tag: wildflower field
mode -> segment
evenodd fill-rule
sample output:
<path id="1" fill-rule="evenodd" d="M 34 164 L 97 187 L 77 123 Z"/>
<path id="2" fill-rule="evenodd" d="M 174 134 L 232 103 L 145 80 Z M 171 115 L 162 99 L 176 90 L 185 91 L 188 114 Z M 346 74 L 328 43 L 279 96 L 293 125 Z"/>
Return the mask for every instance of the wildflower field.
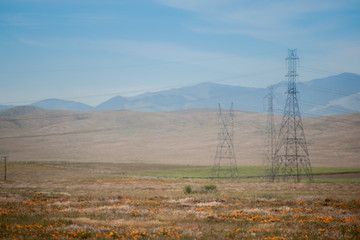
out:
<path id="1" fill-rule="evenodd" d="M 160 178 L 128 175 L 110 175 L 102 169 L 77 169 L 38 165 L 28 166 L 22 165 L 12 166 L 11 180 L 0 182 L 0 239 L 360 239 L 360 184 L 347 182 L 323 183 L 285 183 L 214 181 L 199 179 Z"/>

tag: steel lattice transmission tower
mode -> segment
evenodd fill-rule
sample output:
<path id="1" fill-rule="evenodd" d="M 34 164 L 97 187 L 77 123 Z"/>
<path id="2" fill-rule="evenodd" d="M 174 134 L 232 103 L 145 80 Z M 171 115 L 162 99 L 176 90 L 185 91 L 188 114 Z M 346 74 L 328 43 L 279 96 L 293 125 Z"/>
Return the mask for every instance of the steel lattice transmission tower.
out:
<path id="1" fill-rule="evenodd" d="M 273 101 L 274 99 L 273 88 L 271 85 L 268 89 L 269 93 L 263 98 L 267 98 L 267 116 L 266 120 L 265 139 L 264 146 L 263 167 L 263 176 L 269 180 L 272 178 L 270 177 L 274 175 L 274 163 L 275 141 L 275 131 L 274 114 Z"/>
<path id="2" fill-rule="evenodd" d="M 218 122 L 219 129 L 218 136 L 218 141 L 219 141 L 217 146 L 214 164 L 212 172 L 212 178 L 232 178 L 238 176 L 238 171 L 237 167 L 233 141 L 234 135 L 234 120 L 233 105 L 232 103 L 229 112 L 223 113 L 221 109 L 221 105 L 219 103 Z"/>
<path id="3" fill-rule="evenodd" d="M 288 66 L 288 72 L 286 76 L 288 79 L 288 84 L 287 97 L 282 122 L 281 124 L 274 154 L 273 166 L 273 170 L 271 173 L 270 181 L 274 181 L 278 177 L 282 178 L 284 182 L 292 179 L 296 182 L 301 182 L 301 175 L 305 175 L 311 183 L 313 179 L 311 164 L 308 151 L 297 97 L 298 92 L 296 88 L 296 79 L 298 75 L 296 70 L 298 58 L 296 49 L 293 50 L 288 50 L 288 57 L 286 58 Z"/>

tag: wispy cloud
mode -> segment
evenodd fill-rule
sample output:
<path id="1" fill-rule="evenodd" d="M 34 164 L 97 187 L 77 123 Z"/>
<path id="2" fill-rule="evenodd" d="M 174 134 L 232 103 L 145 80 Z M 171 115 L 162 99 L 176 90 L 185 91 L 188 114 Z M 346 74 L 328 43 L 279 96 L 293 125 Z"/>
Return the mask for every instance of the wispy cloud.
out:
<path id="1" fill-rule="evenodd" d="M 292 0 L 276 0 L 270 1 L 258 0 L 248 1 L 226 0 L 201 0 L 197 1 L 187 0 L 155 0 L 159 3 L 172 7 L 195 12 L 201 13 L 219 21 L 226 21 L 234 23 L 265 27 L 270 25 L 282 23 L 287 20 L 302 18 L 308 14 L 340 9 L 338 8 L 349 8 L 349 2 L 332 0 L 320 1 L 304 0 L 300 1 Z"/>
<path id="2" fill-rule="evenodd" d="M 300 35 L 312 34 L 321 31 L 328 31 L 341 26 L 336 22 L 340 19 L 334 19 L 333 16 L 329 17 L 326 13 L 330 11 L 338 11 L 342 9 L 350 9 L 353 1 L 338 1 L 334 0 L 320 1 L 305 0 L 301 1 L 289 0 L 285 1 L 281 0 L 270 1 L 258 0 L 250 1 L 220 0 L 202 1 L 180 0 L 157 0 L 157 2 L 168 6 L 198 13 L 203 21 L 204 25 L 198 26 L 194 25 L 189 27 L 192 31 L 217 34 L 240 34 L 270 40 L 279 39 L 284 36 L 291 37 L 296 37 Z"/>
<path id="3" fill-rule="evenodd" d="M 156 2 L 172 7 L 195 12 L 207 12 L 212 11 L 217 7 L 225 4 L 229 2 L 232 2 L 232 0 L 196 0 L 198 1 L 190 0 L 155 0 Z"/>
<path id="4" fill-rule="evenodd" d="M 84 52 L 91 52 L 96 49 L 89 63 L 80 63 L 73 66 L 68 66 L 69 63 L 61 63 L 62 69 L 67 69 L 71 72 L 75 72 L 70 69 L 86 70 L 90 72 L 106 70 L 118 72 L 121 69 L 121 76 L 136 81 L 140 81 L 140 79 L 161 79 L 169 84 L 173 87 L 174 82 L 194 82 L 209 81 L 222 82 L 232 84 L 237 79 L 246 79 L 253 82 L 246 84 L 249 86 L 260 86 L 264 82 L 255 78 L 267 71 L 273 74 L 284 66 L 273 59 L 245 56 L 233 53 L 229 53 L 207 50 L 200 50 L 197 48 L 168 42 L 146 41 L 135 41 L 112 39 L 82 39 L 76 38 L 60 39 L 46 39 L 34 40 L 20 39 L 25 44 L 41 44 L 41 42 L 46 42 L 51 50 L 53 45 L 60 51 L 71 52 L 75 55 Z M 274 76 L 267 76 L 267 80 L 271 79 L 278 80 Z M 84 66 L 81 64 L 89 64 Z"/>
<path id="5" fill-rule="evenodd" d="M 75 22 L 85 22 L 89 24 L 98 24 L 112 22 L 124 20 L 124 18 L 118 15 L 112 14 L 106 13 L 108 14 L 94 13 L 75 13 L 71 14 L 67 14 L 61 15 L 56 16 L 61 19 L 66 19 Z"/>
<path id="6" fill-rule="evenodd" d="M 42 42 L 32 40 L 24 38 L 18 38 L 18 41 L 24 44 L 34 46 L 38 46 L 42 47 L 47 45 Z"/>
<path id="7" fill-rule="evenodd" d="M 19 13 L 15 14 L 1 14 L 0 17 L 0 26 L 12 26 L 10 27 L 17 26 L 28 26 L 35 25 L 39 23 L 35 20 L 34 19 L 32 14 L 24 13 Z"/>
<path id="8" fill-rule="evenodd" d="M 163 42 L 126 41 L 120 40 L 104 40 L 94 42 L 97 48 L 137 57 L 142 58 L 154 64 L 171 64 L 170 65 L 181 69 L 185 67 L 184 69 L 194 67 L 199 74 L 206 76 L 213 74 L 215 79 L 220 76 L 224 78 L 236 76 L 245 76 L 254 75 L 262 72 L 263 71 L 274 71 L 282 68 L 282 63 L 275 62 L 271 59 L 243 56 L 235 54 L 212 51 L 204 51 L 186 46 Z"/>

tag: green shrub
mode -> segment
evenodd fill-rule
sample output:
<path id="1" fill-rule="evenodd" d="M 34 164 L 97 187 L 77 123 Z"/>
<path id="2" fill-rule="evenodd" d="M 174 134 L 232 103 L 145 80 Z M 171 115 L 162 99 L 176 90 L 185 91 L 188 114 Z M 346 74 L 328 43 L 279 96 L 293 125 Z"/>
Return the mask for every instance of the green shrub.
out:
<path id="1" fill-rule="evenodd" d="M 217 186 L 213 184 L 209 184 L 211 185 L 204 185 L 203 188 L 204 190 L 209 191 L 216 191 L 217 190 Z"/>
<path id="2" fill-rule="evenodd" d="M 188 194 L 192 193 L 192 189 L 190 185 L 185 185 L 184 189 L 184 193 L 187 194 Z"/>
<path id="3" fill-rule="evenodd" d="M 216 185 L 212 184 L 208 185 L 203 185 L 198 192 L 201 193 L 208 193 L 217 192 L 217 188 Z"/>
<path id="4" fill-rule="evenodd" d="M 201 194 L 208 193 L 217 192 L 217 186 L 213 184 L 209 184 L 211 185 L 204 185 L 199 188 L 198 188 L 194 190 L 192 188 L 190 185 L 185 185 L 184 189 L 184 193 L 187 194 L 193 193 L 196 194 L 200 193 Z"/>

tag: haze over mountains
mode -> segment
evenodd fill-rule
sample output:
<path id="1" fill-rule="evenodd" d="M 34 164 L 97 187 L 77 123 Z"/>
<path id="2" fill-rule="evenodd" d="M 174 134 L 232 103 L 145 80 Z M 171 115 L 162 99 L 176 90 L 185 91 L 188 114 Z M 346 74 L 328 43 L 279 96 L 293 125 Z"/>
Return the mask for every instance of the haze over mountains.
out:
<path id="1" fill-rule="evenodd" d="M 233 86 L 206 82 L 197 85 L 150 93 L 146 93 L 131 97 L 116 96 L 94 107 L 79 102 L 56 99 L 48 99 L 30 104 L 33 106 L 49 110 L 93 111 L 94 110 L 129 110 L 149 112 L 163 112 L 183 110 L 198 108 L 217 108 L 220 102 L 223 108 L 229 108 L 232 102 L 235 110 L 255 112 L 261 113 L 266 112 L 264 96 L 268 94 L 268 88 L 254 88 L 238 86 Z M 297 82 L 297 88 L 299 92 L 298 98 L 301 112 L 303 116 L 324 116 L 360 112 L 360 75 L 351 73 L 343 73 L 338 75 L 316 79 L 306 82 Z M 285 103 L 287 86 L 287 82 L 283 81 L 273 86 L 274 92 L 276 96 L 274 104 L 276 111 L 281 112 Z M 14 106 L 0 106 L 0 110 L 12 107 Z"/>

